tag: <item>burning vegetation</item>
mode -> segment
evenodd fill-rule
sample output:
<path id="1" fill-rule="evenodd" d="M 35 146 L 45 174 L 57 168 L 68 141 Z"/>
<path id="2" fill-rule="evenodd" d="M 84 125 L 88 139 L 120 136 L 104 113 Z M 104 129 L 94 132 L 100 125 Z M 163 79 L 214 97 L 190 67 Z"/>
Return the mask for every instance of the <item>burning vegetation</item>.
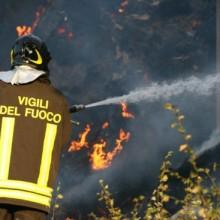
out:
<path id="1" fill-rule="evenodd" d="M 175 122 L 171 124 L 171 127 L 176 129 L 183 138 L 184 144 L 179 145 L 179 151 L 185 153 L 188 157 L 188 162 L 192 168 L 187 176 L 183 176 L 170 168 L 171 164 L 171 158 L 174 152 L 168 152 L 161 166 L 158 185 L 154 190 L 150 199 L 146 199 L 145 196 L 141 195 L 133 199 L 133 209 L 128 213 L 123 213 L 122 209 L 116 206 L 115 200 L 109 190 L 109 186 L 100 179 L 101 191 L 98 195 L 99 201 L 103 202 L 105 206 L 105 214 L 99 217 L 95 214 L 91 213 L 88 218 L 96 220 L 131 220 L 129 219 L 138 220 L 142 219 L 147 220 L 169 220 L 167 219 L 176 220 L 184 220 L 182 219 L 193 220 L 199 219 L 208 220 L 220 220 L 220 187 L 215 178 L 214 179 L 214 174 L 216 171 L 217 165 L 214 163 L 212 169 L 199 167 L 196 160 L 196 154 L 190 145 L 190 141 L 192 137 L 186 130 L 183 125 L 184 117 L 180 110 L 170 103 L 164 104 L 164 108 L 174 113 L 175 117 Z M 173 178 L 182 183 L 184 194 L 183 198 L 179 198 L 171 194 L 172 192 L 169 181 Z M 168 206 L 172 204 L 178 207 L 178 211 L 174 215 L 170 213 Z"/>
<path id="2" fill-rule="evenodd" d="M 27 35 L 32 33 L 32 28 L 30 26 L 26 26 L 25 25 L 21 26 L 17 26 L 16 29 L 17 34 L 19 37 Z"/>
<path id="3" fill-rule="evenodd" d="M 102 129 L 107 129 L 109 126 L 109 122 L 105 122 L 102 126 Z"/>
<path id="4" fill-rule="evenodd" d="M 22 26 L 17 26 L 16 29 L 17 34 L 19 37 L 27 35 L 33 33 L 36 28 L 38 25 L 40 20 L 44 13 L 45 13 L 46 9 L 45 7 L 41 7 L 41 8 L 37 10 L 35 14 L 35 18 L 31 26 L 21 25 Z"/>
<path id="5" fill-rule="evenodd" d="M 47 8 L 47 6 L 42 6 L 38 8 L 38 9 L 35 13 L 35 17 L 31 25 L 30 26 L 24 25 L 20 25 L 16 27 L 16 32 L 18 37 L 24 36 L 30 34 L 32 34 L 35 30 L 39 24 L 42 18 L 46 12 Z M 59 28 L 58 26 L 56 33 L 61 36 L 64 37 L 65 37 L 70 40 L 71 39 L 75 36 L 74 35 L 72 31 L 71 31 L 67 22 L 66 21 L 68 20 L 66 16 L 64 20 L 65 22 Z"/>
<path id="6" fill-rule="evenodd" d="M 128 7 L 129 1 L 127 0 L 123 0 L 120 5 L 118 9 L 119 14 L 120 13 L 124 13 L 126 9 L 127 5 Z"/>
<path id="7" fill-rule="evenodd" d="M 135 118 L 134 114 L 133 114 L 129 112 L 128 113 L 128 108 L 126 103 L 124 102 L 122 102 L 121 104 L 122 110 L 122 114 L 121 112 L 122 116 L 122 117 L 127 118 Z"/>
<path id="8" fill-rule="evenodd" d="M 89 133 L 91 130 L 91 128 L 89 124 L 87 124 L 85 130 L 84 128 L 84 132 L 79 134 L 79 140 L 77 141 L 72 141 L 70 146 L 68 150 L 68 152 L 77 151 L 78 151 L 85 147 L 88 148 L 89 146 L 88 147 L 87 137 Z"/>
<path id="9" fill-rule="evenodd" d="M 90 159 L 91 165 L 93 170 L 99 170 L 108 168 L 111 164 L 116 155 L 120 153 L 123 148 L 122 143 L 122 142 L 126 141 L 126 142 L 128 141 L 130 137 L 130 133 L 128 132 L 126 132 L 122 129 L 120 129 L 119 136 L 116 140 L 115 142 L 115 146 L 111 152 L 105 152 L 106 147 L 107 143 L 106 141 L 102 140 L 98 143 L 94 144 L 93 147 L 92 151 L 90 155 Z"/>
<path id="10" fill-rule="evenodd" d="M 108 152 L 107 147 L 107 140 L 102 139 L 99 141 L 94 142 L 96 143 L 90 144 L 88 142 L 88 136 L 91 131 L 91 125 L 87 124 L 83 132 L 79 134 L 79 140 L 73 140 L 68 150 L 68 152 L 74 152 L 82 150 L 84 148 L 88 148 L 89 152 L 89 160 L 91 164 L 91 168 L 94 170 L 102 170 L 107 168 L 111 165 L 114 158 L 122 151 L 123 147 L 122 143 L 124 142 L 128 142 L 131 136 L 130 132 L 127 132 L 122 129 L 120 129 L 118 137 L 115 141 L 115 144 L 112 150 Z M 134 115 L 128 112 L 127 106 L 126 103 L 122 103 L 122 117 L 127 118 L 134 118 Z M 103 131 L 109 127 L 109 122 L 107 121 L 103 123 L 102 127 Z"/>
<path id="11" fill-rule="evenodd" d="M 79 82 L 84 82 L 79 85 L 82 88 L 86 87 L 90 94 L 94 94 L 93 86 L 86 80 L 81 80 L 81 76 L 88 78 L 84 70 L 88 70 L 93 65 L 92 71 L 100 75 L 103 70 L 103 66 L 109 68 L 104 68 L 106 74 L 102 74 L 101 81 L 97 76 L 96 89 L 104 91 L 103 85 L 110 85 L 113 77 L 112 73 L 116 73 L 118 81 L 113 81 L 114 85 L 113 89 L 119 89 L 131 75 L 132 67 L 134 66 L 141 71 L 133 81 L 141 80 L 147 68 L 149 80 L 158 77 L 170 78 L 172 73 L 180 73 L 187 74 L 193 72 L 195 75 L 205 67 L 212 63 L 212 47 L 209 47 L 209 37 L 212 36 L 214 11 L 210 10 L 213 0 L 208 5 L 206 1 L 184 1 L 180 3 L 175 0 L 168 1 L 158 0 L 153 0 L 145 1 L 139 0 L 135 1 L 121 0 L 119 4 L 114 8 L 114 12 L 107 9 L 106 4 L 114 4 L 111 2 L 99 1 L 101 11 L 96 10 L 89 2 L 85 3 L 85 7 L 80 6 L 73 2 L 74 8 L 69 7 L 69 20 L 74 28 L 74 34 L 64 21 L 59 22 L 53 30 L 48 31 L 47 22 L 43 23 L 40 34 L 44 31 L 50 33 L 45 36 L 55 36 L 47 39 L 58 53 L 59 62 L 54 62 L 58 76 L 56 81 L 63 80 L 64 73 L 67 73 L 68 79 L 72 77 L 76 79 L 71 82 L 71 93 L 75 92 L 74 99 L 79 100 L 84 96 L 85 90 L 78 91 Z M 97 130 L 89 124 L 91 130 L 87 133 L 83 133 L 89 130 L 87 126 L 80 137 L 71 143 L 68 154 L 73 153 L 77 155 L 82 148 L 89 154 L 88 159 L 92 168 L 92 162 L 89 157 L 94 150 L 93 145 L 107 142 L 101 152 L 105 155 L 114 151 L 113 147 L 116 140 L 109 143 L 108 137 L 104 136 L 102 141 L 97 139 L 90 141 L 92 131 Z M 40 21 L 47 9 L 43 6 L 44 10 L 37 11 L 32 23 L 26 23 L 16 28 L 19 36 L 31 33 L 35 30 L 38 25 L 41 26 Z M 116 207 L 113 197 L 117 199 L 117 195 L 113 191 L 113 196 L 108 200 L 109 204 L 109 213 L 112 211 L 119 213 L 115 219 L 120 219 L 123 212 Z M 134 200 L 135 207 L 130 219 L 138 219 L 139 211 L 139 206 L 143 200 L 145 203 L 147 198 L 139 197 Z M 105 51 L 109 51 L 114 55 L 116 50 L 117 65 L 110 65 L 109 60 L 115 60 Z M 182 6 L 187 8 L 189 4 L 191 5 L 189 12 L 180 15 L 175 13 L 181 11 Z M 76 30 L 76 45 L 70 48 L 67 42 L 75 36 Z M 180 145 L 180 152 L 186 152 L 189 146 L 187 142 Z M 97 217 L 97 219 L 112 219 L 115 215 L 111 215 L 106 213 L 103 217 Z M 109 121 L 102 125 L 103 133 L 108 131 L 109 125 Z M 90 8 L 88 5 L 92 7 L 89 13 L 83 14 L 80 8 Z M 69 82 L 64 82 L 64 89 L 67 95 Z M 57 7 L 61 12 L 68 11 L 68 5 L 64 9 Z M 133 114 L 126 110 L 124 114 L 130 113 L 128 118 L 133 119 Z M 91 51 L 98 49 L 97 53 L 89 53 L 87 48 L 91 48 Z M 85 52 L 85 59 L 79 56 L 81 51 Z M 95 62 L 85 62 L 88 60 L 101 60 L 101 63 Z M 103 39 L 94 43 L 93 39 L 98 39 L 101 35 Z M 163 179 L 165 184 L 160 188 L 166 188 L 166 175 Z M 83 101 L 88 101 L 91 97 L 88 95 Z M 144 148 L 146 143 L 144 140 L 141 146 Z M 87 19 L 88 17 L 95 18 L 94 21 Z M 106 188 L 104 181 L 101 187 Z M 95 14 L 102 19 L 97 20 Z M 66 61 L 62 67 L 62 59 Z M 161 201 L 157 199 L 157 207 Z M 62 53 L 61 48 L 64 48 L 65 53 Z M 68 54 L 68 60 L 63 54 Z M 84 207 L 92 204 L 85 203 Z M 67 0 L 63 5 L 70 3 Z M 158 47 L 158 38 L 161 43 Z M 171 50 L 166 49 L 168 44 Z M 158 212 L 157 219 L 161 217 Z M 138 60 L 138 65 L 133 61 Z M 210 30 L 208 35 L 206 34 L 207 30 Z M 171 46 L 175 45 L 175 51 Z M 160 196 L 158 191 L 156 198 Z M 100 98 L 97 93 L 96 99 Z M 113 132 L 118 135 L 119 131 Z M 69 177 L 64 180 L 68 182 Z M 131 197 L 128 192 L 126 196 Z M 101 28 L 96 30 L 96 26 Z M 93 34 L 94 29 L 97 34 Z M 159 77 L 159 72 L 163 73 Z M 125 140 L 122 145 L 126 145 Z M 117 153 L 116 157 L 121 157 Z M 173 199 L 170 196 L 169 201 Z M 105 43 L 108 42 L 107 48 Z M 164 201 L 168 200 L 167 196 Z M 154 74 L 156 71 L 158 75 Z M 163 205 L 168 204 L 164 202 Z"/>

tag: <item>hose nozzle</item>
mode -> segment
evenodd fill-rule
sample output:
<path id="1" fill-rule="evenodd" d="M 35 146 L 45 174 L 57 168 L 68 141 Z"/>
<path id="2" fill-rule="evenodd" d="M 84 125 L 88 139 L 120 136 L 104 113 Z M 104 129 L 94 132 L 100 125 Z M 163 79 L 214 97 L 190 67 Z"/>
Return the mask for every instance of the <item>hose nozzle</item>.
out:
<path id="1" fill-rule="evenodd" d="M 78 104 L 80 105 L 72 105 L 69 110 L 71 114 L 72 113 L 75 113 L 80 111 L 86 109 L 86 106 L 82 104 Z"/>

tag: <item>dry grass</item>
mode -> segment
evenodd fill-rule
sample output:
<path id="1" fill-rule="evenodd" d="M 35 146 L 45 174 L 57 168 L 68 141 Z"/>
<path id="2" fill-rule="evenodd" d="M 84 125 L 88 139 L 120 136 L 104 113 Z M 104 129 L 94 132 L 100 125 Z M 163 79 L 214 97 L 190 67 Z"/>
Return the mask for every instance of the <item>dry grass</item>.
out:
<path id="1" fill-rule="evenodd" d="M 170 169 L 171 164 L 170 160 L 173 154 L 172 152 L 168 152 L 161 166 L 158 185 L 154 190 L 151 197 L 147 200 L 143 195 L 133 199 L 133 209 L 128 213 L 123 213 L 121 209 L 115 206 L 115 202 L 113 197 L 109 190 L 109 186 L 100 179 L 101 191 L 98 195 L 99 201 L 103 202 L 107 211 L 106 216 L 97 217 L 93 212 L 88 218 L 98 220 L 142 220 L 140 219 L 149 220 L 183 219 L 186 220 L 202 219 L 209 220 L 220 220 L 220 188 L 213 175 L 216 170 L 216 164 L 214 164 L 212 169 L 199 167 L 196 160 L 196 155 L 193 149 L 190 145 L 190 142 L 192 135 L 188 133 L 184 127 L 184 116 L 179 109 L 170 103 L 165 103 L 164 108 L 170 111 L 174 114 L 175 118 L 174 122 L 171 124 L 171 128 L 176 129 L 181 135 L 183 139 L 183 143 L 179 147 L 180 152 L 187 154 L 188 158 L 188 162 L 191 166 L 191 169 L 187 177 L 183 177 L 177 172 Z M 181 182 L 184 187 L 184 197 L 180 199 L 175 198 L 169 194 L 170 191 L 168 182 L 170 178 L 174 178 Z M 168 203 L 172 203 L 177 204 L 181 207 L 177 213 L 173 217 L 167 208 Z"/>

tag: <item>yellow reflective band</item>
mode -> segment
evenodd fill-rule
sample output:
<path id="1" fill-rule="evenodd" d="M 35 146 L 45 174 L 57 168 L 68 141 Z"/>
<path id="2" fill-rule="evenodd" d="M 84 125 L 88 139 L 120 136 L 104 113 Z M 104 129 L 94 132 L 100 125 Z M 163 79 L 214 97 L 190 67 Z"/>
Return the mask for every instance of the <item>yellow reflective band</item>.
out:
<path id="1" fill-rule="evenodd" d="M 5 117 L 3 117 L 2 120 L 1 132 L 0 137 L 0 180 L 4 180 L 8 179 L 9 169 L 10 163 L 10 159 L 12 147 L 13 134 L 14 130 L 15 118 Z"/>
<path id="2" fill-rule="evenodd" d="M 23 201 L 27 201 L 39 204 L 44 205 L 48 207 L 50 207 L 50 199 L 46 197 L 41 195 L 37 195 L 33 193 L 20 191 L 16 190 L 2 189 L 0 189 L 0 198 L 8 198 L 21 200 Z"/>
<path id="3" fill-rule="evenodd" d="M 51 162 L 52 158 L 52 154 L 54 146 L 57 130 L 57 125 L 47 123 L 45 135 L 45 137 L 43 145 L 42 159 L 41 162 L 39 175 L 37 184 L 41 186 L 47 186 L 48 181 L 49 177 Z"/>
<path id="4" fill-rule="evenodd" d="M 10 55 L 11 61 L 11 65 L 13 62 L 13 50 L 11 50 Z"/>
<path id="5" fill-rule="evenodd" d="M 37 60 L 34 60 L 29 58 L 30 61 L 36 64 L 41 65 L 43 62 L 42 58 L 38 50 L 36 48 L 35 51 L 37 55 Z"/>
<path id="6" fill-rule="evenodd" d="M 43 195 L 51 198 L 52 196 L 52 188 L 46 187 L 41 187 L 39 186 L 35 183 L 27 182 L 16 180 L 7 180 L 3 181 L 0 181 L 0 188 L 5 188 L 17 190 L 29 191 L 34 193 L 41 194 Z"/>

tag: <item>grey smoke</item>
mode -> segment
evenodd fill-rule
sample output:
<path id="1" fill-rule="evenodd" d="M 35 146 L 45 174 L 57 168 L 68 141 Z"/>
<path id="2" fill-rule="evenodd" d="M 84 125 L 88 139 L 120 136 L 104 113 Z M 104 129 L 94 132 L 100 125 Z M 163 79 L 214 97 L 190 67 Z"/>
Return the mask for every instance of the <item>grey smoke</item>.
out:
<path id="1" fill-rule="evenodd" d="M 211 135 L 209 139 L 204 142 L 203 143 L 197 152 L 196 152 L 198 156 L 199 156 L 204 153 L 204 152 L 213 148 L 217 146 L 216 145 L 220 143 L 220 130 L 214 130 Z"/>
<path id="2" fill-rule="evenodd" d="M 154 102 L 160 99 L 164 99 L 166 100 L 174 96 L 178 96 L 186 92 L 203 96 L 207 96 L 212 94 L 213 90 L 218 82 L 220 81 L 220 74 L 216 74 L 214 75 L 210 74 L 203 78 L 199 78 L 194 76 L 184 79 L 177 80 L 171 83 L 164 82 L 160 83 L 155 82 L 148 86 L 144 88 L 139 89 L 132 91 L 128 94 L 117 97 L 110 98 L 94 103 L 90 104 L 86 106 L 88 108 L 97 106 L 113 104 L 117 104 L 123 101 L 129 103 L 136 103 L 142 101 L 150 102 Z"/>

